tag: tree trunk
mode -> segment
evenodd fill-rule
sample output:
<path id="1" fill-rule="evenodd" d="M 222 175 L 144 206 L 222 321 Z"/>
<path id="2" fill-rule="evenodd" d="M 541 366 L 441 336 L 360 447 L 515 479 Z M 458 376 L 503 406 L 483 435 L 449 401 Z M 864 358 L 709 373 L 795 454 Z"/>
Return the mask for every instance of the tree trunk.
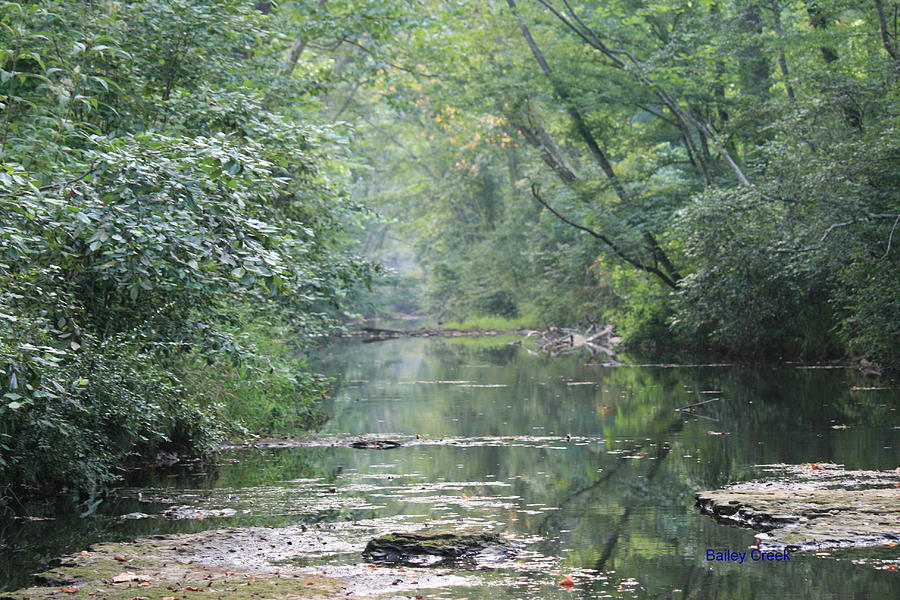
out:
<path id="1" fill-rule="evenodd" d="M 790 79 L 790 74 L 784 49 L 785 37 L 781 20 L 781 8 L 777 1 L 771 3 L 769 7 L 773 13 L 773 27 L 779 40 L 779 56 L 778 61 L 781 74 L 784 79 L 787 93 L 791 100 L 795 100 L 795 92 Z"/>
<path id="2" fill-rule="evenodd" d="M 892 39 L 896 34 L 896 30 L 892 36 L 888 28 L 883 4 L 882 0 L 873 0 L 877 11 L 879 22 L 880 33 L 883 45 L 888 54 L 896 61 L 900 60 L 900 54 L 897 49 L 896 43 Z"/>
<path id="3" fill-rule="evenodd" d="M 760 44 L 759 37 L 762 33 L 762 23 L 760 6 L 755 0 L 745 6 L 739 17 L 739 29 L 750 38 L 749 43 L 745 45 L 739 55 L 740 67 L 740 74 L 743 88 L 753 95 L 762 98 L 768 97 L 771 83 L 770 74 L 770 65 Z"/>

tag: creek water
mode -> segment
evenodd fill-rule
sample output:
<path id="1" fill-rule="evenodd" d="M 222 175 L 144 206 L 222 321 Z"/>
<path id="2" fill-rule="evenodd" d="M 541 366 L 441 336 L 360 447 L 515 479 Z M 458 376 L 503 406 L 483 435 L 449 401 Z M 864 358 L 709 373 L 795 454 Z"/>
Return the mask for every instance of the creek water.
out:
<path id="1" fill-rule="evenodd" d="M 80 549 L 96 541 L 242 525 L 347 525 L 340 546 L 304 554 L 302 563 L 337 569 L 361 564 L 361 548 L 372 535 L 430 525 L 483 526 L 518 540 L 520 555 L 497 564 L 454 567 L 466 585 L 435 586 L 415 592 L 427 598 L 547 599 L 552 598 L 766 598 L 900 598 L 900 573 L 883 568 L 900 558 L 899 546 L 791 555 L 790 561 L 707 562 L 707 549 L 746 552 L 754 543 L 753 532 L 716 523 L 693 508 L 694 492 L 764 475 L 760 464 L 826 462 L 858 469 L 895 469 L 900 463 L 898 389 L 872 390 L 872 383 L 847 370 L 787 364 L 760 366 L 603 366 L 578 355 L 553 358 L 531 355 L 503 338 L 407 339 L 365 344 L 355 340 L 338 341 L 317 354 L 315 366 L 335 379 L 335 392 L 323 408 L 329 417 L 313 446 L 228 450 L 215 465 L 197 464 L 139 474 L 102 503 L 67 513 L 58 506 L 28 507 L 33 520 L 0 520 L 0 590 L 30 585 L 29 576 L 55 556 Z M 346 442 L 361 434 L 406 442 L 390 451 L 346 448 Z M 194 518 L 168 519 L 160 515 L 176 506 L 200 507 Z M 714 398 L 690 414 L 674 409 Z M 570 590 L 556 584 L 566 574 L 576 582 Z M 150 517 L 124 520 L 123 515 L 137 511 Z"/>

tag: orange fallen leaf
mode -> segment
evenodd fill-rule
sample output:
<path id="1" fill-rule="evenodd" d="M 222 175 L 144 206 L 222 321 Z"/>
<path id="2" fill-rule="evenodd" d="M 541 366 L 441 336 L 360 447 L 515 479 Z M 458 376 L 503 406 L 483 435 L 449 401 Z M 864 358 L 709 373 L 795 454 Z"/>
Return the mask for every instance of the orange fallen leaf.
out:
<path id="1" fill-rule="evenodd" d="M 896 571 L 898 568 L 896 564 L 890 564 L 883 568 L 886 570 L 892 571 Z"/>
<path id="2" fill-rule="evenodd" d="M 64 593 L 75 593 L 79 591 L 79 588 L 76 586 L 68 586 L 70 587 L 66 587 L 60 588 L 60 591 Z"/>
<path id="3" fill-rule="evenodd" d="M 116 556 L 115 555 L 114 560 L 122 562 L 124 562 L 128 560 L 127 558 L 120 556 Z"/>
<path id="4" fill-rule="evenodd" d="M 314 582 L 309 581 L 305 583 L 305 585 L 310 586 L 314 585 Z"/>
<path id="5" fill-rule="evenodd" d="M 191 586 L 188 586 L 182 589 L 188 591 L 203 592 L 205 588 L 199 588 Z"/>
<path id="6" fill-rule="evenodd" d="M 566 576 L 561 580 L 560 580 L 558 584 L 563 587 L 570 587 L 574 586 L 574 582 L 572 578 L 570 576 Z"/>
<path id="7" fill-rule="evenodd" d="M 813 463 L 804 463 L 800 466 L 805 467 L 806 467 L 812 470 L 823 470 L 823 468 L 817 464 Z"/>

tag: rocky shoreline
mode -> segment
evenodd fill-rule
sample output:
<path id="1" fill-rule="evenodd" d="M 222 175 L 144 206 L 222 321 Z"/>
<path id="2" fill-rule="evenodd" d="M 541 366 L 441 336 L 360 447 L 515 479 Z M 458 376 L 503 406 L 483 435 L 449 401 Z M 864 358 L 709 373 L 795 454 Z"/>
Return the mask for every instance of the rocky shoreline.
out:
<path id="1" fill-rule="evenodd" d="M 900 471 L 855 471 L 843 469 L 840 465 L 808 463 L 804 465 L 771 465 L 768 470 L 780 472 L 780 477 L 734 484 L 718 490 L 699 492 L 696 496 L 696 506 L 702 514 L 711 516 L 721 523 L 753 529 L 759 532 L 755 536 L 760 549 L 779 551 L 818 551 L 827 549 L 900 544 Z"/>

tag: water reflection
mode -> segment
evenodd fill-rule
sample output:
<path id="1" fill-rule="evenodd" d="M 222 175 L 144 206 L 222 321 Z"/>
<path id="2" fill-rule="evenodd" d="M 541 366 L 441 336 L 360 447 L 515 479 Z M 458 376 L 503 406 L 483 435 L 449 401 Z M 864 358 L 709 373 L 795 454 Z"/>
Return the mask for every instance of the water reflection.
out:
<path id="1" fill-rule="evenodd" d="M 124 489 L 90 518 L 63 515 L 50 522 L 6 522 L 3 532 L 5 581 L 22 585 L 21 572 L 58 553 L 80 549 L 86 542 L 160 532 L 189 531 L 227 524 L 366 523 L 365 533 L 425 521 L 482 523 L 531 542 L 529 556 L 504 568 L 480 573 L 483 586 L 429 590 L 426 597 L 511 598 L 615 597 L 642 598 L 752 598 L 803 595 L 816 598 L 897 597 L 900 585 L 896 574 L 852 564 L 853 552 L 836 552 L 829 559 L 797 554 L 790 563 L 711 564 L 705 561 L 706 548 L 744 549 L 754 541 L 750 532 L 722 526 L 693 512 L 692 493 L 761 474 L 753 465 L 772 463 L 835 462 L 854 468 L 880 469 L 897 467 L 896 391 L 852 391 L 859 383 L 851 372 L 775 367 L 634 368 L 587 365 L 577 356 L 552 359 L 528 354 L 499 340 L 405 339 L 369 344 L 342 342 L 319 354 L 318 365 L 336 379 L 335 393 L 325 409 L 332 416 L 321 433 L 328 436 L 375 434 L 421 440 L 399 449 L 378 451 L 329 446 L 228 452 L 216 466 L 159 472 Z M 157 515 L 177 504 L 236 510 L 234 517 L 176 521 L 160 517 L 128 522 L 113 517 L 135 511 Z M 341 564 L 358 560 L 356 553 L 319 557 L 321 563 Z M 559 588 L 557 571 L 573 575 L 577 583 L 572 593 Z M 674 409 L 713 398 L 690 414 Z"/>

